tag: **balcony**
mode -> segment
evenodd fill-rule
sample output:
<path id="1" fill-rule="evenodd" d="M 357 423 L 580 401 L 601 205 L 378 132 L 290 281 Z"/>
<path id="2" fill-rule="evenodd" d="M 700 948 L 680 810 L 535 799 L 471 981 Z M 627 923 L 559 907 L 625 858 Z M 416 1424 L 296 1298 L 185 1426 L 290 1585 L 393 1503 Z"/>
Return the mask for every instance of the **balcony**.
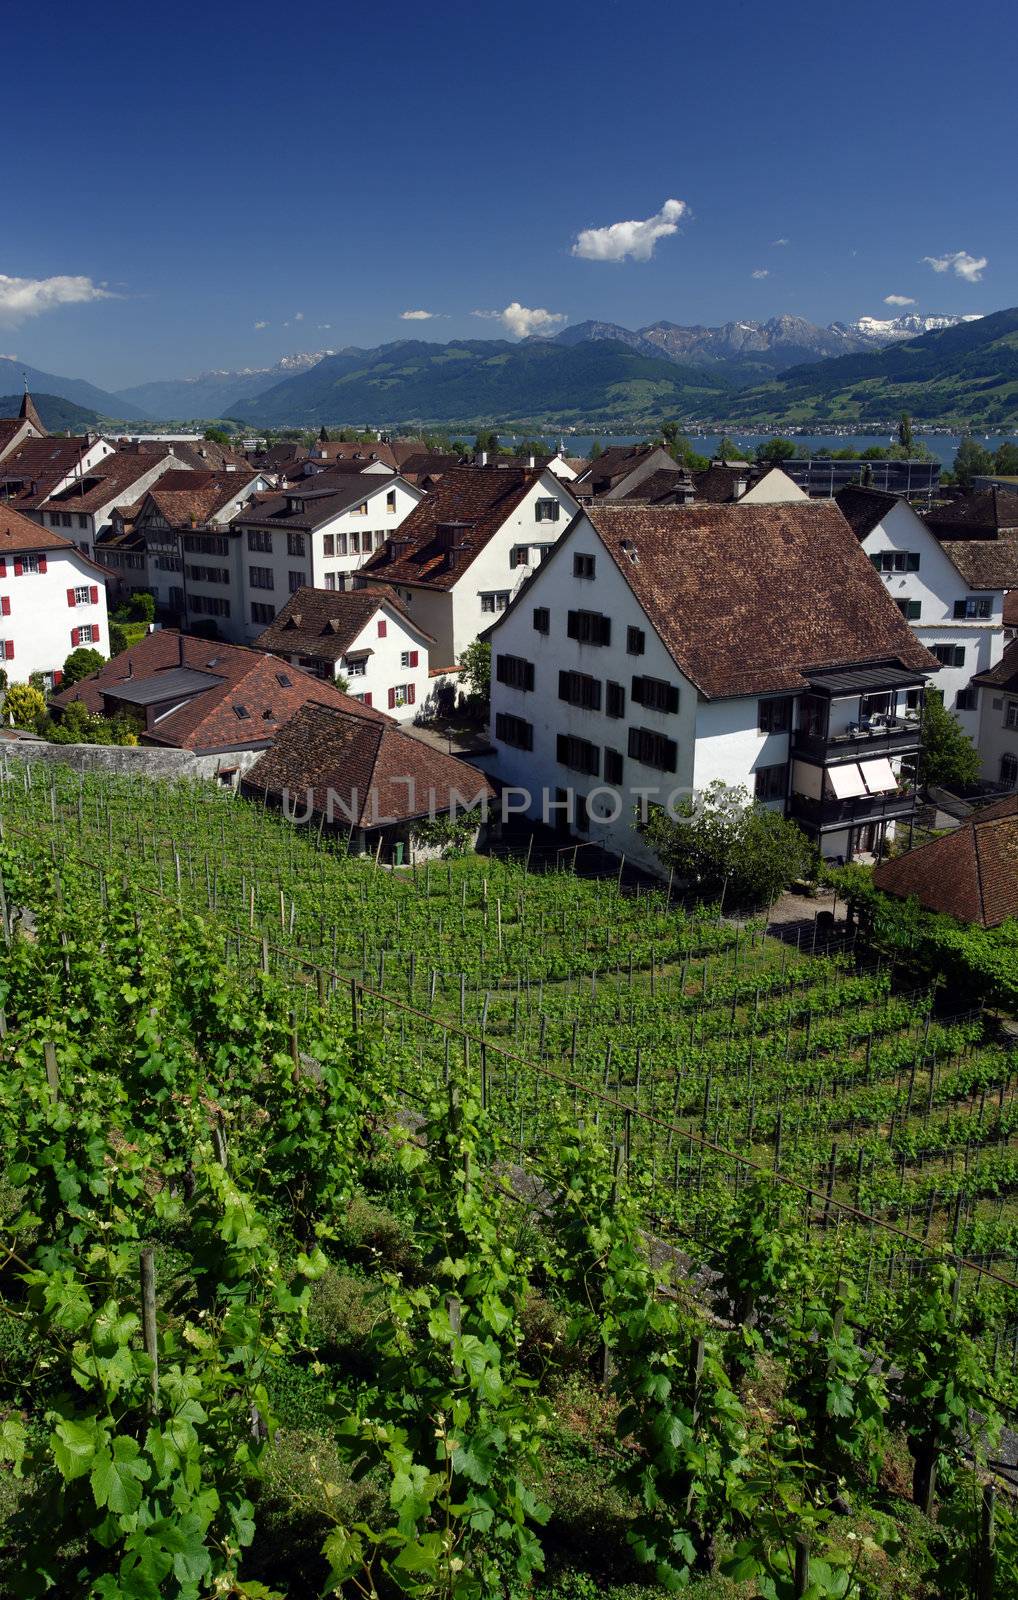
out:
<path id="1" fill-rule="evenodd" d="M 921 726 L 918 718 L 885 718 L 849 724 L 846 730 L 834 735 L 820 736 L 799 730 L 793 735 L 791 755 L 823 764 L 843 758 L 858 759 L 862 757 L 914 753 L 920 748 Z"/>
<path id="2" fill-rule="evenodd" d="M 863 795 L 844 800 L 832 799 L 815 800 L 802 794 L 793 794 L 789 802 L 789 816 L 813 830 L 819 831 L 877 821 L 907 818 L 914 812 L 916 794 L 910 792 Z"/>

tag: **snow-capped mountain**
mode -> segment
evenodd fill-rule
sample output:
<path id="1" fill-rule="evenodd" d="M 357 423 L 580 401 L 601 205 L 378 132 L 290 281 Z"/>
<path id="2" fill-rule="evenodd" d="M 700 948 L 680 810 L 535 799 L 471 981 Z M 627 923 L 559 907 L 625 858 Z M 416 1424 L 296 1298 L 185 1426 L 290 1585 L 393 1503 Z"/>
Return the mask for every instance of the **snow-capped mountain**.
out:
<path id="1" fill-rule="evenodd" d="M 981 319 L 982 314 L 944 315 L 924 315 L 916 313 L 911 313 L 885 319 L 863 316 L 849 326 L 861 335 L 879 344 L 915 337 L 924 333 L 938 330 Z"/>
<path id="2" fill-rule="evenodd" d="M 309 370 L 325 357 L 333 354 L 332 349 L 314 352 L 298 352 L 283 356 L 275 365 L 262 368 L 249 367 L 234 371 L 223 369 L 208 370 L 194 377 L 149 382 L 120 392 L 119 398 L 128 403 L 136 414 L 155 419 L 189 419 L 221 416 L 227 406 L 261 393 L 283 380 Z"/>

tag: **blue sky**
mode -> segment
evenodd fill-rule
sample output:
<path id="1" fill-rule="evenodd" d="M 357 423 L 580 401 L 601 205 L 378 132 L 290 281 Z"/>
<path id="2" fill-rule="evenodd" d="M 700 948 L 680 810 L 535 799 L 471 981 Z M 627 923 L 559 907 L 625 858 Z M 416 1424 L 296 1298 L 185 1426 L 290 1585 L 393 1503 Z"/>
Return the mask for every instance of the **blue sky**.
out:
<path id="1" fill-rule="evenodd" d="M 257 0 L 235 9 L 184 4 L 152 12 L 115 3 L 98 11 L 60 2 L 16 11 L 5 23 L 4 111 L 10 147 L 0 238 L 0 352 L 111 388 L 210 368 L 270 365 L 286 352 L 411 338 L 494 337 L 541 324 L 524 311 L 573 320 L 712 322 L 794 313 L 818 322 L 893 314 L 887 295 L 913 300 L 918 311 L 985 312 L 1018 302 L 1018 217 L 1014 214 L 1015 50 L 1010 10 L 986 0 L 883 3 L 690 6 L 656 0 L 514 5 L 503 10 L 462 4 L 274 7 Z M 520 306 L 507 320 L 471 315 Z M 650 227 L 603 232 L 633 219 Z"/>

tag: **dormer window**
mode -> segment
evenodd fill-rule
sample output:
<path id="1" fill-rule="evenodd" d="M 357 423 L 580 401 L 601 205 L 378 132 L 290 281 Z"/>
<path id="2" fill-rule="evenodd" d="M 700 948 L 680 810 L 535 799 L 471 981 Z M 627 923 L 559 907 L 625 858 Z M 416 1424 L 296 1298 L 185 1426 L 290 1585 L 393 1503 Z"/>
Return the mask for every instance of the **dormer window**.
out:
<path id="1" fill-rule="evenodd" d="M 250 713 L 246 706 L 238 703 L 234 705 L 234 710 L 235 714 L 239 720 L 246 720 L 250 718 Z"/>

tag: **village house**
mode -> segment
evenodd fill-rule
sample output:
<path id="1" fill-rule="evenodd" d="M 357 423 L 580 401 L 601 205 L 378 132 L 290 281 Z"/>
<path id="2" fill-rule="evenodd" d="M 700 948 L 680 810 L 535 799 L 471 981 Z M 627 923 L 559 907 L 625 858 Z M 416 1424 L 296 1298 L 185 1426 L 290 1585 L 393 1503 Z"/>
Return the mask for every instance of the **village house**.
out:
<path id="1" fill-rule="evenodd" d="M 57 711 L 78 700 L 92 713 L 109 717 L 126 716 L 136 727 L 141 745 L 191 751 L 204 760 L 203 771 L 231 783 L 273 743 L 281 730 L 309 700 L 317 700 L 361 719 L 388 723 L 389 719 L 288 663 L 256 650 L 160 629 L 108 662 L 100 671 L 52 697 Z"/>
<path id="2" fill-rule="evenodd" d="M 849 485 L 834 497 L 894 602 L 921 641 L 941 663 L 930 683 L 968 736 L 977 742 L 980 736 L 980 693 L 977 678 L 997 664 L 1003 651 L 1003 591 L 996 544 L 989 544 L 989 559 L 982 541 L 959 539 L 941 541 L 905 499 L 879 490 Z"/>
<path id="3" fill-rule="evenodd" d="M 681 467 L 663 445 L 645 444 L 611 447 L 586 465 L 570 482 L 576 496 L 613 500 L 625 497 L 658 472 L 678 473 Z"/>
<path id="4" fill-rule="evenodd" d="M 82 436 L 58 436 L 34 437 L 27 439 L 0 461 L 0 500 L 28 516 L 38 513 L 49 498 L 77 484 L 101 462 L 114 453 L 113 446 L 102 435 L 89 434 Z M 75 515 L 67 513 L 68 521 L 60 520 L 61 529 L 88 555 L 91 543 L 87 520 L 79 526 Z"/>
<path id="5" fill-rule="evenodd" d="M 59 685 L 66 657 L 75 649 L 85 644 L 106 654 L 109 645 L 106 586 L 107 573 L 62 535 L 41 526 L 9 506 L 0 504 L 0 661 L 10 681 L 26 682 L 33 673 L 40 673 L 48 689 Z"/>
<path id="6" fill-rule="evenodd" d="M 162 454 L 114 453 L 105 455 L 82 473 L 76 473 L 64 484 L 31 509 L 31 516 L 43 526 L 57 530 L 74 539 L 84 554 L 95 555 L 96 547 L 113 528 L 114 512 L 119 505 L 136 500 L 166 472 L 181 470 L 181 464 L 168 448 Z"/>
<path id="7" fill-rule="evenodd" d="M 993 667 L 972 680 L 980 695 L 978 746 L 982 765 L 981 776 L 1003 790 L 1018 790 L 1018 637 L 1006 644 L 1001 657 Z"/>
<path id="8" fill-rule="evenodd" d="M 489 781 L 479 770 L 437 749 L 388 722 L 371 723 L 332 704 L 310 702 L 293 718 L 272 747 L 244 776 L 242 793 L 280 808 L 295 821 L 345 836 L 353 853 L 369 853 L 397 866 L 436 854 L 441 847 L 415 838 L 415 825 L 486 806 L 495 793 Z"/>
<path id="9" fill-rule="evenodd" d="M 699 793 L 718 780 L 792 816 L 826 857 L 847 859 L 880 850 L 896 823 L 911 818 L 915 798 L 901 764 L 916 761 L 920 743 L 920 701 L 926 677 L 938 666 L 905 622 L 836 506 L 816 503 L 652 508 L 596 501 L 582 508 L 553 550 L 487 634 L 492 646 L 491 727 L 500 779 L 524 792 L 527 815 L 567 827 L 653 869 L 656 865 L 636 828 L 637 807 Z"/>
<path id="10" fill-rule="evenodd" d="M 877 866 L 873 880 L 879 890 L 900 898 L 915 898 L 926 910 L 951 916 L 960 922 L 990 929 L 1018 916 L 1018 796 L 1013 796 L 978 810 L 958 828 Z"/>
<path id="11" fill-rule="evenodd" d="M 429 692 L 429 650 L 433 642 L 387 588 L 368 586 L 351 591 L 333 591 L 304 587 L 291 596 L 271 625 L 255 639 L 254 646 L 287 660 L 326 681 L 345 680 L 349 694 L 360 703 L 382 709 L 401 722 L 412 720 L 427 703 Z"/>
<path id="12" fill-rule="evenodd" d="M 658 469 L 619 498 L 625 502 L 655 505 L 678 505 L 698 503 L 729 504 L 738 503 L 757 504 L 802 502 L 809 498 L 779 467 L 766 463 L 733 463 L 718 461 L 703 471 L 691 471 L 674 463 L 667 469 Z"/>
<path id="13" fill-rule="evenodd" d="M 435 641 L 431 654 L 432 668 L 451 669 L 459 663 L 463 652 L 508 604 L 532 570 L 548 555 L 578 506 L 569 488 L 545 468 L 505 467 L 458 467 L 447 472 L 364 569 L 364 578 L 390 586 L 398 599 Z"/>

